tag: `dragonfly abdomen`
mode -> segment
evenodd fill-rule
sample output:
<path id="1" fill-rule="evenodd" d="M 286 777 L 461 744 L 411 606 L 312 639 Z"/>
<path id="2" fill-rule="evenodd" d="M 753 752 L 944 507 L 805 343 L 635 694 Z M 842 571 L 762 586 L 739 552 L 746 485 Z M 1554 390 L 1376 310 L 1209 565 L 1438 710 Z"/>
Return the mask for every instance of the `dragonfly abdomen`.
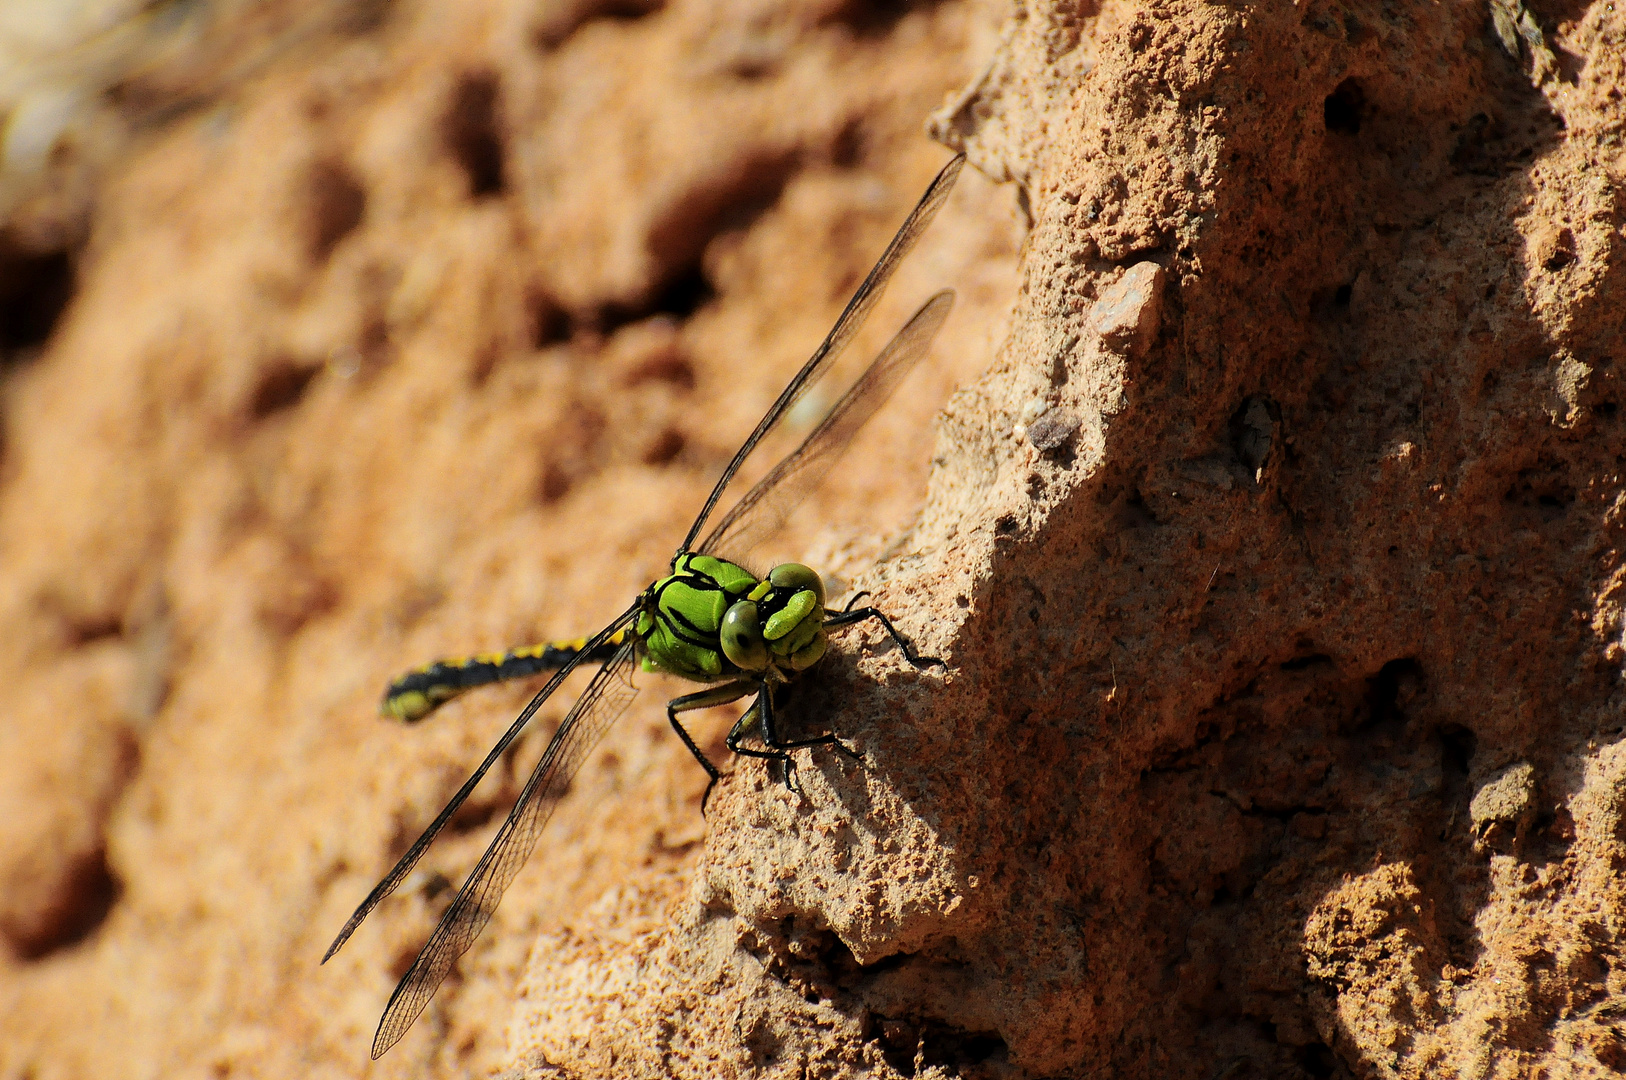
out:
<path id="1" fill-rule="evenodd" d="M 407 722 L 419 721 L 446 702 L 472 688 L 561 668 L 582 651 L 589 639 L 578 638 L 572 640 L 552 641 L 505 652 L 441 659 L 402 675 L 389 684 L 380 705 L 380 713 Z M 585 661 L 609 660 L 625 639 L 624 631 L 611 636 L 590 652 Z"/>

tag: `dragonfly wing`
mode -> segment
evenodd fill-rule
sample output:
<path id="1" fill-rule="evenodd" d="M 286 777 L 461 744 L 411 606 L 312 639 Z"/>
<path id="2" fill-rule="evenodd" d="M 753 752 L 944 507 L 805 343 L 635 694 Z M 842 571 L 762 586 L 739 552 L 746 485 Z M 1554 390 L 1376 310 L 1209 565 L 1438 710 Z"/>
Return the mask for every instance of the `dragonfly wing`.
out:
<path id="1" fill-rule="evenodd" d="M 847 305 L 822 344 L 787 385 L 734 456 L 711 493 L 679 550 L 690 551 L 736 472 L 760 442 L 830 366 L 862 328 L 900 262 L 908 254 L 948 197 L 966 159 L 961 153 L 943 167 Z"/>
<path id="2" fill-rule="evenodd" d="M 410 873 L 441 830 L 466 800 L 491 767 L 505 752 L 536 712 L 571 672 L 588 658 L 598 646 L 621 630 L 637 613 L 635 605 L 586 642 L 582 650 L 555 673 L 534 697 L 488 754 L 481 764 L 391 870 L 377 885 L 351 916 L 323 956 L 323 964 L 340 949 L 360 924 Z M 566 729 L 563 725 L 553 739 L 556 745 Z M 579 701 L 570 714 L 575 715 L 580 709 Z M 629 641 L 621 651 L 631 646 Z"/>
<path id="3" fill-rule="evenodd" d="M 856 434 L 892 394 L 927 350 L 952 308 L 955 293 L 946 289 L 932 297 L 902 328 L 797 450 L 784 459 L 734 506 L 699 547 L 705 553 L 727 552 L 729 557 L 743 556 L 778 529 L 787 517 L 828 472 Z"/>
<path id="4" fill-rule="evenodd" d="M 629 639 L 597 674 L 565 718 L 493 840 L 389 1000 L 375 1037 L 371 1056 L 376 1060 L 403 1036 L 427 1004 L 456 960 L 469 948 L 491 918 L 505 891 L 531 854 L 541 832 L 586 756 L 638 694 L 630 679 L 636 651 L 636 640 Z"/>

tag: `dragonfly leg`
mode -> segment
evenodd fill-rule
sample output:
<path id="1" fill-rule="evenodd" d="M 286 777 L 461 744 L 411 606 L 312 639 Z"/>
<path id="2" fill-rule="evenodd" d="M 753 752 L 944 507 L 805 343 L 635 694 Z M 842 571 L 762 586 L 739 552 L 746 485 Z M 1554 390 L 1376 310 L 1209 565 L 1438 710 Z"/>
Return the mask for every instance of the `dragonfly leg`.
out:
<path id="1" fill-rule="evenodd" d="M 740 718 L 729 732 L 726 743 L 730 751 L 738 755 L 779 762 L 785 771 L 787 787 L 794 768 L 794 764 L 786 750 L 769 745 L 769 749 L 759 750 L 743 745 L 742 741 L 755 727 L 760 735 L 764 729 L 761 718 L 764 714 L 764 702 L 768 701 L 766 712 L 771 716 L 771 688 L 764 682 L 759 688 L 757 700 Z M 763 743 L 768 744 L 767 738 L 763 735 Z"/>
<path id="2" fill-rule="evenodd" d="M 884 613 L 874 607 L 852 608 L 851 604 L 857 600 L 856 596 L 843 611 L 837 612 L 827 610 L 824 625 L 827 629 L 849 625 L 869 619 L 878 620 L 891 639 L 901 650 L 908 661 L 918 669 L 933 665 L 947 667 L 940 658 L 919 655 L 911 644 L 894 626 Z M 860 597 L 867 594 L 859 593 Z"/>
<path id="3" fill-rule="evenodd" d="M 730 703 L 744 697 L 756 688 L 756 684 L 744 681 L 737 681 L 668 700 L 667 707 L 669 722 L 684 744 L 709 776 L 709 783 L 702 797 L 702 815 L 711 792 L 721 776 L 721 772 L 705 755 L 677 718 L 679 713 Z"/>
<path id="4" fill-rule="evenodd" d="M 860 760 L 860 755 L 847 746 L 834 733 L 803 740 L 786 740 L 780 738 L 777 731 L 776 716 L 771 696 L 771 690 L 765 686 L 753 710 L 758 712 L 762 740 L 769 750 L 755 752 L 751 756 L 769 757 L 781 761 L 784 772 L 784 781 L 788 789 L 803 794 L 795 776 L 796 762 L 789 752 L 798 749 L 825 746 L 831 746 L 852 760 Z"/>

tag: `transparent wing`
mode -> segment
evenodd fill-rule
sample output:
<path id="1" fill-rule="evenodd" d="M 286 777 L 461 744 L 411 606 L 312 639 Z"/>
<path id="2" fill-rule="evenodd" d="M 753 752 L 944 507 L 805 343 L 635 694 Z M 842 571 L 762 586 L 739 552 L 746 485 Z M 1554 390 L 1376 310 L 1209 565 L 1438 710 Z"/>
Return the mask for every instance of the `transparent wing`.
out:
<path id="1" fill-rule="evenodd" d="M 466 800 L 491 767 L 503 754 L 540 707 L 575 668 L 585 661 L 596 648 L 619 631 L 635 616 L 637 609 L 635 605 L 585 643 L 581 651 L 554 674 L 530 702 L 488 754 L 481 764 L 391 870 L 376 886 L 351 916 L 323 956 L 323 964 L 340 949 L 364 919 L 395 890 L 412 870 L 441 830 Z M 568 715 L 546 753 L 551 754 L 567 733 L 570 721 Z M 574 717 L 580 713 L 581 705 L 579 701 L 569 715 Z"/>
<path id="2" fill-rule="evenodd" d="M 630 704 L 638 692 L 629 680 L 637 643 L 630 638 L 597 674 L 565 718 L 494 839 L 389 1000 L 375 1037 L 371 1057 L 377 1059 L 403 1036 L 427 1004 L 456 960 L 470 947 L 491 918 L 504 893 L 530 855 L 541 832 L 587 754 Z"/>
<path id="3" fill-rule="evenodd" d="M 742 556 L 781 527 L 785 519 L 828 472 L 856 434 L 892 394 L 927 350 L 952 308 L 955 293 L 946 289 L 932 297 L 903 327 L 797 450 L 785 458 L 738 502 L 698 548 L 705 553 L 727 552 L 729 557 Z"/>
<path id="4" fill-rule="evenodd" d="M 690 551 L 724 492 L 747 457 L 778 422 L 832 364 L 861 329 L 895 271 L 947 199 L 965 160 L 963 153 L 950 161 L 938 174 L 847 305 L 822 344 L 788 384 L 734 456 L 711 493 L 685 539 L 680 551 Z"/>

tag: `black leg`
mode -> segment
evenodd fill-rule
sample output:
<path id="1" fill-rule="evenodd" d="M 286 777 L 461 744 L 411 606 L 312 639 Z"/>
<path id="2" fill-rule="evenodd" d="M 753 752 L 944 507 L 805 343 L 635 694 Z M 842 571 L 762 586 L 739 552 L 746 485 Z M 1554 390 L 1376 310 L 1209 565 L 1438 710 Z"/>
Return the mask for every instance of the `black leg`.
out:
<path id="1" fill-rule="evenodd" d="M 701 811 L 703 815 L 712 790 L 722 774 L 704 754 L 677 718 L 678 713 L 730 703 L 747 695 L 754 688 L 752 683 L 740 681 L 727 684 L 669 700 L 667 707 L 669 722 L 685 745 L 709 776 L 709 781 L 702 799 Z M 734 736 L 730 733 L 731 749 Z"/>
<path id="2" fill-rule="evenodd" d="M 787 780 L 794 767 L 794 763 L 784 749 L 771 746 L 766 750 L 759 750 L 742 745 L 742 741 L 749 733 L 754 723 L 764 732 L 767 727 L 761 723 L 764 712 L 764 702 L 768 701 L 766 712 L 771 715 L 771 687 L 765 682 L 760 685 L 756 702 L 740 717 L 727 736 L 726 744 L 731 751 L 738 755 L 779 762 L 784 770 Z M 763 735 L 764 744 L 769 740 Z"/>
<path id="3" fill-rule="evenodd" d="M 802 795 L 801 789 L 795 780 L 795 762 L 789 751 L 797 749 L 824 746 L 832 746 L 852 760 L 859 760 L 861 756 L 840 741 L 836 735 L 830 734 L 802 740 L 784 740 L 779 738 L 776 727 L 776 717 L 770 689 L 765 686 L 758 699 L 762 739 L 764 743 L 783 764 L 785 784 L 788 788 Z"/>
<path id="4" fill-rule="evenodd" d="M 932 665 L 947 666 L 940 658 L 920 656 L 913 647 L 896 629 L 884 613 L 874 607 L 852 608 L 849 601 L 849 607 L 840 612 L 826 611 L 824 627 L 835 628 L 852 624 L 868 619 L 878 620 L 882 626 L 910 663 L 918 669 Z"/>

